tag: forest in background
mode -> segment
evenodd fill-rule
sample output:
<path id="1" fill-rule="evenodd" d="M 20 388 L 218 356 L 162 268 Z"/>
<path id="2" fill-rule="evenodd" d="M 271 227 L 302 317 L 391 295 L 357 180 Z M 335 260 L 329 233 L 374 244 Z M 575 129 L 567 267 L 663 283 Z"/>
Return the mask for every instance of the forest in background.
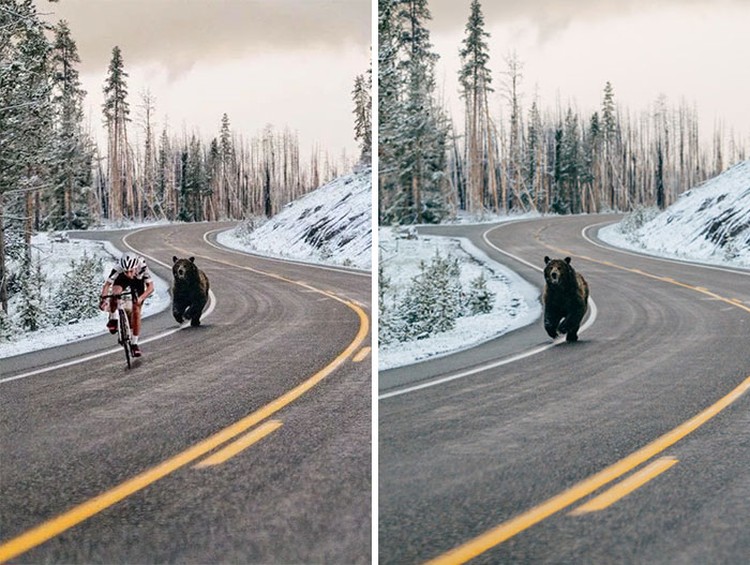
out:
<path id="1" fill-rule="evenodd" d="M 272 216 L 286 204 L 350 169 L 355 163 L 344 155 L 335 159 L 318 146 L 308 155 L 301 155 L 297 134 L 289 129 L 278 130 L 268 124 L 258 135 L 247 137 L 232 130 L 228 116 L 224 113 L 216 136 L 206 142 L 197 132 L 174 134 L 166 127 L 156 130 L 156 100 L 149 92 L 141 93 L 131 109 L 123 52 L 115 45 L 103 85 L 105 100 L 101 117 L 107 133 L 106 149 L 97 146 L 84 119 L 85 92 L 79 79 L 79 53 L 66 21 L 51 25 L 42 20 L 32 0 L 0 0 L 0 323 L 7 312 L 9 292 L 19 292 L 25 280 L 35 276 L 31 258 L 31 235 L 41 230 L 85 229 L 106 222 L 117 224 L 131 221 L 168 220 L 191 221 L 242 219 L 253 216 Z M 361 147 L 360 162 L 369 163 L 371 136 L 371 76 L 369 72 L 356 77 L 353 91 L 354 135 Z"/>
<path id="2" fill-rule="evenodd" d="M 650 108 L 636 113 L 617 104 L 614 86 L 604 80 L 601 107 L 592 113 L 583 113 L 572 103 L 545 108 L 536 96 L 527 108 L 522 105 L 523 63 L 515 53 L 504 56 L 499 73 L 493 77 L 480 0 L 472 0 L 463 41 L 457 46 L 462 62 L 457 81 L 464 107 L 463 124 L 453 123 L 437 94 L 434 72 L 439 55 L 432 50 L 428 25 L 431 18 L 427 0 L 379 0 L 378 24 L 379 42 L 379 217 L 382 225 L 437 222 L 465 211 L 478 218 L 487 213 L 536 212 L 572 213 L 631 210 L 644 206 L 667 207 L 682 193 L 748 156 L 744 140 L 738 138 L 733 131 L 717 126 L 707 144 L 699 131 L 697 109 L 683 101 L 674 107 L 661 95 Z M 502 107 L 490 107 L 489 96 L 496 87 L 503 100 Z"/>

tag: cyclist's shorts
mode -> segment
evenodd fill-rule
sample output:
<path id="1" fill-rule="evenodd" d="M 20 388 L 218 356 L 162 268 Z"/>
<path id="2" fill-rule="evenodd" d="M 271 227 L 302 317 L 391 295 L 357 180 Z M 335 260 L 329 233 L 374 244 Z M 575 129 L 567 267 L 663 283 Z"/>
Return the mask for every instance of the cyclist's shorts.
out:
<path id="1" fill-rule="evenodd" d="M 135 295 L 134 298 L 144 293 L 145 289 L 145 281 L 142 279 L 131 279 L 127 277 L 122 273 L 115 278 L 113 285 L 122 287 L 123 289 L 128 288 L 132 290 Z"/>

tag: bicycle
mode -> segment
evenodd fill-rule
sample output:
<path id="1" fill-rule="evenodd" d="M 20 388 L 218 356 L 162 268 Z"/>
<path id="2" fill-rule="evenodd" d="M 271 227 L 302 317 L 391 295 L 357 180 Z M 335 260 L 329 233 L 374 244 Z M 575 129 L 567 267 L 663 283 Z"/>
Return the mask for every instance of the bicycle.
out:
<path id="1" fill-rule="evenodd" d="M 124 347 L 128 370 L 131 368 L 131 340 L 132 334 L 130 320 L 130 314 L 125 305 L 125 301 L 122 297 L 128 297 L 135 298 L 134 294 L 131 289 L 118 294 L 103 295 L 101 299 L 108 299 L 113 298 L 117 299 L 118 325 L 118 344 Z"/>

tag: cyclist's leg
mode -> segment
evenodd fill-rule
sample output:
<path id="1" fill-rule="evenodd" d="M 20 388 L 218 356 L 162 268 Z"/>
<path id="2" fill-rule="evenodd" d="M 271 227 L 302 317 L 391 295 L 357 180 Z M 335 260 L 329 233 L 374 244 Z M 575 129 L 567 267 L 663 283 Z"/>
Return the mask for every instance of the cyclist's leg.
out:
<path id="1" fill-rule="evenodd" d="M 109 305 L 108 310 L 109 314 L 108 318 L 107 327 L 112 334 L 116 333 L 118 325 L 117 304 L 117 300 L 114 296 L 119 294 L 123 292 L 123 287 L 119 276 L 114 282 L 109 292 L 113 295 L 109 300 Z"/>
<path id="2" fill-rule="evenodd" d="M 131 284 L 132 298 L 131 327 L 131 350 L 133 357 L 141 357 L 141 352 L 139 343 L 139 339 L 141 324 L 141 306 L 138 305 L 138 297 L 143 288 L 136 284 Z"/>
<path id="3" fill-rule="evenodd" d="M 142 280 L 134 280 L 130 286 L 132 293 L 132 301 L 133 307 L 131 321 L 132 319 L 132 324 L 133 343 L 137 344 L 140 333 L 141 325 L 141 307 L 138 303 L 138 298 L 144 291 L 144 284 Z"/>

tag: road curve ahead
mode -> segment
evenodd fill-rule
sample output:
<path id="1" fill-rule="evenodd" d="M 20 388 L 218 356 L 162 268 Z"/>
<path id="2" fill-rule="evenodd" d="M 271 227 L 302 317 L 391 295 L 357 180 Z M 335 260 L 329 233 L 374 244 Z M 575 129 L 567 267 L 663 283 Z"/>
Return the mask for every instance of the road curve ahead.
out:
<path id="1" fill-rule="evenodd" d="M 430 232 L 464 236 L 541 288 L 543 256 L 572 257 L 574 267 L 588 279 L 598 316 L 575 344 L 562 343 L 501 366 L 495 360 L 551 343 L 539 322 L 479 348 L 379 376 L 379 553 L 381 563 L 741 563 L 750 555 L 750 464 L 750 346 L 750 278 L 746 272 L 702 267 L 630 254 L 607 248 L 595 239 L 598 223 L 614 221 L 611 215 L 543 218 L 500 225 L 433 228 Z M 390 396 L 386 392 L 402 391 L 418 383 L 426 387 Z"/>
<path id="2" fill-rule="evenodd" d="M 371 367 L 369 349 L 370 274 L 314 267 L 261 258 L 218 248 L 206 234 L 222 227 L 219 223 L 148 228 L 125 236 L 124 244 L 146 255 L 154 271 L 170 281 L 172 256 L 193 257 L 209 277 L 216 302 L 199 328 L 184 328 L 143 345 L 144 356 L 128 371 L 122 354 L 111 354 L 12 380 L 41 364 L 49 368 L 58 362 L 112 348 L 114 339 L 108 335 L 53 352 L 4 360 L 0 385 L 0 562 L 131 563 L 243 563 L 294 562 L 369 563 L 371 559 Z M 145 320 L 142 339 L 178 327 L 168 312 Z"/>

